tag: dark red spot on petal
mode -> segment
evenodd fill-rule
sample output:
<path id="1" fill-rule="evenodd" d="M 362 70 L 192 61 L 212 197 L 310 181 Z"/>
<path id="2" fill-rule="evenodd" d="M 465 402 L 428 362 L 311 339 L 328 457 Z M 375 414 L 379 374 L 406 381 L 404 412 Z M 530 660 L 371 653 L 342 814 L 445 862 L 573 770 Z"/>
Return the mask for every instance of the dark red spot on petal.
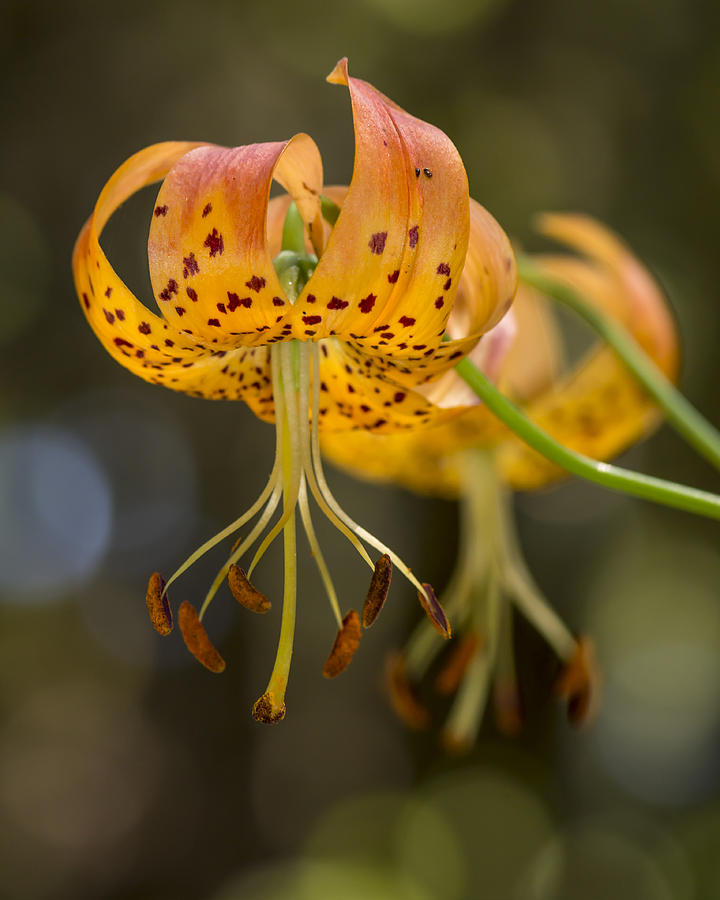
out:
<path id="1" fill-rule="evenodd" d="M 184 307 L 176 306 L 175 309 L 178 315 L 180 316 L 184 315 L 186 311 Z"/>
<path id="2" fill-rule="evenodd" d="M 399 270 L 395 270 L 395 271 L 387 276 L 388 280 L 389 283 L 393 284 L 397 282 L 399 277 L 400 272 Z"/>
<path id="3" fill-rule="evenodd" d="M 305 299 L 307 303 L 312 303 L 316 302 L 316 296 L 313 294 L 308 294 Z"/>
<path id="4" fill-rule="evenodd" d="M 193 302 L 197 302 L 198 298 L 197 292 L 193 288 L 189 287 L 185 289 L 188 296 Z"/>
<path id="5" fill-rule="evenodd" d="M 236 309 L 241 306 L 245 308 L 251 308 L 252 304 L 252 300 L 250 297 L 240 298 L 238 294 L 233 292 L 227 292 L 228 298 L 228 310 L 232 312 Z"/>
<path id="6" fill-rule="evenodd" d="M 108 286 L 105 292 L 105 296 L 108 298 L 111 296 L 113 288 L 110 286 Z"/>
<path id="7" fill-rule="evenodd" d="M 409 327 L 415 324 L 416 319 L 411 317 L 403 316 L 399 319 L 399 323 L 405 327 Z"/>
<path id="8" fill-rule="evenodd" d="M 104 314 L 106 319 L 109 324 L 113 324 L 115 320 L 115 317 L 113 313 L 105 309 L 103 309 Z"/>
<path id="9" fill-rule="evenodd" d="M 446 263 L 440 263 L 436 270 L 437 274 L 446 276 L 450 276 L 450 266 Z"/>
<path id="10" fill-rule="evenodd" d="M 213 257 L 218 254 L 222 255 L 224 251 L 224 243 L 223 236 L 218 232 L 216 228 L 213 228 L 212 232 L 208 234 L 204 242 L 204 246 L 208 248 L 210 256 Z"/>
<path id="11" fill-rule="evenodd" d="M 212 319 L 208 319 L 208 323 L 207 323 L 209 326 L 220 327 L 220 321 L 216 318 L 210 318 Z"/>
<path id="12" fill-rule="evenodd" d="M 387 231 L 373 233 L 368 244 L 368 245 L 372 253 L 379 255 L 383 253 L 385 247 L 387 236 Z"/>
<path id="13" fill-rule="evenodd" d="M 275 296 L 272 301 L 274 306 L 284 306 L 285 302 L 282 298 Z"/>
<path id="14" fill-rule="evenodd" d="M 435 307 L 438 309 L 442 308 L 444 304 L 444 298 L 441 296 L 435 300 Z"/>
<path id="15" fill-rule="evenodd" d="M 212 205 L 211 203 L 207 203 L 203 209 L 202 214 L 203 218 L 207 216 L 212 210 Z"/>
<path id="16" fill-rule="evenodd" d="M 258 293 L 266 285 L 266 281 L 264 277 L 253 275 L 245 284 L 248 288 Z"/>
<path id="17" fill-rule="evenodd" d="M 154 212 L 155 217 L 165 216 L 168 211 L 168 205 L 159 205 L 155 207 Z"/>
<path id="18" fill-rule="evenodd" d="M 385 332 L 380 335 L 382 339 L 386 340 L 390 340 L 394 338 L 394 333 L 390 332 Z"/>
<path id="19" fill-rule="evenodd" d="M 146 322 L 141 322 L 138 326 L 138 330 L 141 334 L 147 335 L 151 333 L 151 326 Z"/>
<path id="20" fill-rule="evenodd" d="M 83 292 L 82 297 L 86 309 L 89 309 L 91 304 L 88 296 L 87 293 Z"/>
<path id="21" fill-rule="evenodd" d="M 450 288 L 452 283 L 452 279 L 448 278 L 446 282 L 445 282 L 443 286 L 443 290 L 446 291 Z"/>
<path id="22" fill-rule="evenodd" d="M 125 313 L 122 309 L 116 308 L 115 313 L 119 321 L 124 321 L 125 317 Z"/>
<path id="23" fill-rule="evenodd" d="M 400 403 L 401 402 L 405 399 L 407 393 L 398 391 L 394 394 L 394 398 L 393 398 L 396 403 Z"/>
<path id="24" fill-rule="evenodd" d="M 369 313 L 373 308 L 375 304 L 377 298 L 375 294 L 370 293 L 369 295 L 361 300 L 359 306 L 361 312 L 365 313 Z"/>
<path id="25" fill-rule="evenodd" d="M 173 341 L 170 339 L 165 339 L 165 341 L 164 342 L 167 347 L 171 347 L 174 346 L 174 341 Z"/>
<path id="26" fill-rule="evenodd" d="M 114 340 L 115 345 L 119 347 L 126 346 L 131 348 L 133 345 L 132 343 L 120 337 L 116 337 Z"/>
<path id="27" fill-rule="evenodd" d="M 225 304 L 221 303 L 217 303 L 217 308 L 221 313 L 226 314 L 226 309 Z"/>
<path id="28" fill-rule="evenodd" d="M 415 248 L 418 242 L 419 230 L 417 225 L 408 230 L 409 245 L 411 249 Z"/>
<path id="29" fill-rule="evenodd" d="M 420 344 L 416 345 L 413 345 L 412 349 L 417 350 L 423 350 L 425 349 L 427 345 L 425 344 Z"/>
<path id="30" fill-rule="evenodd" d="M 322 320 L 322 316 L 314 315 L 312 316 L 303 316 L 302 319 L 305 325 L 314 325 L 320 323 Z"/>
<path id="31" fill-rule="evenodd" d="M 185 268 L 183 275 L 187 278 L 190 275 L 196 275 L 199 271 L 199 266 L 193 252 L 191 252 L 188 256 L 183 258 L 183 264 Z"/>
<path id="32" fill-rule="evenodd" d="M 348 301 L 345 301 L 337 297 L 333 296 L 331 300 L 327 303 L 327 308 L 331 310 L 338 310 L 346 308 L 349 305 Z"/>

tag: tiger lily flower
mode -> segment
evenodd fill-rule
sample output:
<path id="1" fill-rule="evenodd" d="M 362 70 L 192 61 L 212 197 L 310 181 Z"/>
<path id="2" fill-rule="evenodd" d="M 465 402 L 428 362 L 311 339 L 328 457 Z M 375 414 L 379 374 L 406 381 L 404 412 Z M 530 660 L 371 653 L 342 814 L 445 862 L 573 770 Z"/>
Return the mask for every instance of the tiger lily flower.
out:
<path id="1" fill-rule="evenodd" d="M 146 600 L 155 629 L 166 635 L 173 625 L 166 587 L 206 551 L 260 517 L 235 547 L 213 583 L 199 613 L 187 601 L 179 607 L 179 625 L 188 647 L 208 669 L 221 672 L 225 664 L 200 621 L 225 578 L 239 603 L 257 612 L 266 612 L 271 602 L 248 580 L 267 547 L 282 531 L 284 538 L 285 582 L 279 649 L 267 689 L 252 710 L 258 721 L 275 722 L 285 715 L 285 693 L 292 652 L 296 604 L 295 512 L 299 512 L 337 620 L 338 633 L 324 672 L 330 678 L 345 669 L 362 633 L 357 611 L 342 616 L 330 575 L 313 530 L 308 500 L 311 493 L 323 513 L 343 533 L 374 572 L 363 617 L 366 627 L 382 607 L 393 565 L 409 579 L 437 629 L 449 635 L 449 624 L 429 585 L 420 582 L 390 548 L 353 521 L 334 499 L 323 474 L 318 433 L 351 428 L 387 434 L 446 420 L 458 411 L 434 404 L 421 389 L 454 366 L 509 309 L 516 286 L 516 265 L 507 237 L 491 216 L 477 206 L 482 228 L 471 233 L 467 177 L 457 150 L 442 131 L 408 114 L 367 83 L 349 76 L 346 60 L 341 60 L 327 80 L 348 87 L 352 105 L 356 145 L 353 177 L 332 228 L 323 219 L 323 174 L 320 153 L 309 135 L 230 149 L 200 143 L 162 143 L 144 149 L 125 162 L 106 184 L 74 250 L 73 267 L 80 304 L 97 337 L 117 362 L 147 381 L 198 397 L 244 401 L 262 420 L 276 424 L 276 453 L 268 483 L 253 506 L 189 557 L 166 584 L 157 572 L 150 581 Z M 134 297 L 106 259 L 98 239 L 109 217 L 134 191 L 163 178 L 150 224 L 148 251 L 151 280 L 160 315 L 151 312 Z M 443 341 L 467 255 L 483 264 L 482 274 L 462 308 L 463 332 L 450 341 Z M 237 563 L 264 534 L 246 573 Z M 288 195 L 268 200 L 273 179 Z M 300 230 L 282 239 L 294 219 Z M 374 563 L 365 543 L 381 554 Z M 268 527 L 279 505 L 279 519 Z"/>
<path id="2" fill-rule="evenodd" d="M 563 665 L 555 690 L 568 701 L 568 714 L 573 722 L 584 721 L 593 705 L 596 682 L 590 641 L 575 638 L 543 598 L 522 558 L 509 505 L 509 490 L 537 490 L 558 480 L 565 473 L 529 448 L 479 403 L 451 421 L 423 432 L 384 437 L 354 433 L 342 441 L 331 435 L 324 436 L 323 451 L 330 460 L 358 475 L 377 481 L 394 482 L 421 493 L 461 499 L 461 538 L 456 571 L 441 599 L 457 630 L 435 681 L 439 694 L 457 694 L 442 735 L 448 748 L 467 748 L 474 741 L 492 681 L 497 722 L 502 731 L 514 732 L 521 722 L 513 652 L 512 607 L 517 607 L 545 637 Z M 660 421 L 657 408 L 609 346 L 599 345 L 569 371 L 563 373 L 560 335 L 545 298 L 521 282 L 511 313 L 515 323 L 514 341 L 499 363 L 498 385 L 538 424 L 573 450 L 605 461 L 643 437 Z M 666 301 L 654 280 L 623 243 L 600 224 L 582 215 L 546 215 L 539 220 L 542 232 L 582 253 L 535 256 L 532 262 L 543 274 L 566 282 L 622 323 L 669 379 L 677 377 L 679 357 L 676 329 Z M 411 727 L 428 725 L 430 714 L 417 693 L 417 685 L 442 650 L 431 631 L 420 624 L 404 653 L 395 654 L 389 662 L 387 683 L 394 707 Z M 472 393 L 455 373 L 448 373 L 430 388 L 451 403 L 472 402 Z M 458 291 L 459 304 L 468 285 L 463 274 Z M 472 352 L 476 360 L 490 344 L 487 340 Z M 362 471 L 352 462 L 361 458 Z"/>

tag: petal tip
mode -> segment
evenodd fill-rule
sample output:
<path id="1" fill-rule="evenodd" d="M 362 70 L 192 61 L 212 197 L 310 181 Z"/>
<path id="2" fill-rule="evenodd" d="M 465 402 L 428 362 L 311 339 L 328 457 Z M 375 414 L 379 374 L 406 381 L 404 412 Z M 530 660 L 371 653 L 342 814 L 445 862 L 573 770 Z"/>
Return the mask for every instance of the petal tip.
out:
<path id="1" fill-rule="evenodd" d="M 338 62 L 330 74 L 326 77 L 326 81 L 331 84 L 348 85 L 348 61 L 347 57 L 342 57 Z"/>

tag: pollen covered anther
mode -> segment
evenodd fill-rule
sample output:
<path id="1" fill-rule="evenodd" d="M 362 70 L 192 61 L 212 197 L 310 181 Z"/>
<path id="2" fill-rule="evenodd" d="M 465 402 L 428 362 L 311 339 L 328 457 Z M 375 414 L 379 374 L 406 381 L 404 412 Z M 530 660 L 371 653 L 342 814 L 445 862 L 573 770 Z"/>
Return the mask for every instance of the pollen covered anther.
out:
<path id="1" fill-rule="evenodd" d="M 388 554 L 383 554 L 376 562 L 367 595 L 364 602 L 362 613 L 362 626 L 367 629 L 374 623 L 382 609 L 386 600 L 392 577 L 392 563 Z"/>
<path id="2" fill-rule="evenodd" d="M 149 615 L 153 626 L 159 634 L 166 636 L 171 633 L 173 626 L 173 620 L 168 598 L 164 593 L 165 581 L 159 573 L 155 572 L 150 576 L 146 596 L 146 603 Z"/>
<path id="3" fill-rule="evenodd" d="M 355 610 L 351 610 L 343 619 L 342 625 L 337 634 L 329 656 L 323 668 L 323 677 L 328 678 L 335 678 L 345 670 L 350 663 L 358 647 L 362 633 L 359 615 Z"/>
<path id="4" fill-rule="evenodd" d="M 599 684 L 599 674 L 595 663 L 594 645 L 588 637 L 578 639 L 574 653 L 566 663 L 555 684 L 555 692 L 558 697 L 567 701 L 567 716 L 570 723 L 575 726 L 581 726 L 588 721 L 595 709 Z"/>
<path id="5" fill-rule="evenodd" d="M 277 704 L 273 691 L 267 691 L 254 703 L 252 711 L 252 715 L 255 720 L 264 724 L 273 724 L 279 722 L 285 717 L 286 711 L 286 707 L 284 701 Z"/>
<path id="6" fill-rule="evenodd" d="M 235 564 L 230 567 L 228 574 L 228 583 L 231 591 L 236 600 L 245 608 L 256 613 L 266 613 L 271 607 L 271 602 L 266 596 L 254 587 L 248 579 L 244 570 Z"/>
<path id="7" fill-rule="evenodd" d="M 186 645 L 195 658 L 213 673 L 222 673 L 225 668 L 225 661 L 211 642 L 209 637 L 199 618 L 196 610 L 189 602 L 184 601 L 179 608 L 179 627 Z"/>
<path id="8" fill-rule="evenodd" d="M 431 585 L 427 583 L 422 583 L 423 591 L 418 591 L 418 598 L 431 623 L 438 633 L 446 639 L 450 639 L 452 632 L 451 627 L 446 615 L 435 594 L 434 590 Z"/>
<path id="9" fill-rule="evenodd" d="M 457 690 L 469 666 L 476 654 L 483 647 L 484 639 L 478 631 L 472 631 L 457 639 L 451 646 L 448 658 L 443 667 L 438 674 L 435 683 L 437 693 L 446 696 L 452 694 Z"/>
<path id="10" fill-rule="evenodd" d="M 410 728 L 414 730 L 423 730 L 428 728 L 430 724 L 430 715 L 428 710 L 421 702 L 414 687 L 407 677 L 405 662 L 403 654 L 397 651 L 391 653 L 388 657 L 385 670 L 385 678 L 387 690 L 392 707 L 401 720 Z"/>

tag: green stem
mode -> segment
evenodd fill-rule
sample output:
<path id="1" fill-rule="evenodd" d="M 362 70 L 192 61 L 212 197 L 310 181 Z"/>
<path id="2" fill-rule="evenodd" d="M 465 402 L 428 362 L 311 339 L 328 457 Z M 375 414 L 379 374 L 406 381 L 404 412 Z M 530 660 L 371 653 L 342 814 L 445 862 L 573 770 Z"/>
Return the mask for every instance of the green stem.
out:
<path id="1" fill-rule="evenodd" d="M 526 258 L 518 258 L 518 267 L 521 280 L 568 307 L 581 316 L 613 349 L 662 409 L 669 423 L 702 455 L 720 470 L 720 432 L 697 411 L 655 365 L 624 327 L 590 303 L 568 284 L 546 275 L 531 261 Z"/>
<path id="2" fill-rule="evenodd" d="M 609 488 L 661 504 L 716 519 L 720 519 L 720 496 L 597 461 L 567 448 L 530 420 L 492 384 L 490 380 L 465 357 L 456 367 L 457 373 L 498 418 L 527 444 L 552 462 L 573 474 Z"/>

